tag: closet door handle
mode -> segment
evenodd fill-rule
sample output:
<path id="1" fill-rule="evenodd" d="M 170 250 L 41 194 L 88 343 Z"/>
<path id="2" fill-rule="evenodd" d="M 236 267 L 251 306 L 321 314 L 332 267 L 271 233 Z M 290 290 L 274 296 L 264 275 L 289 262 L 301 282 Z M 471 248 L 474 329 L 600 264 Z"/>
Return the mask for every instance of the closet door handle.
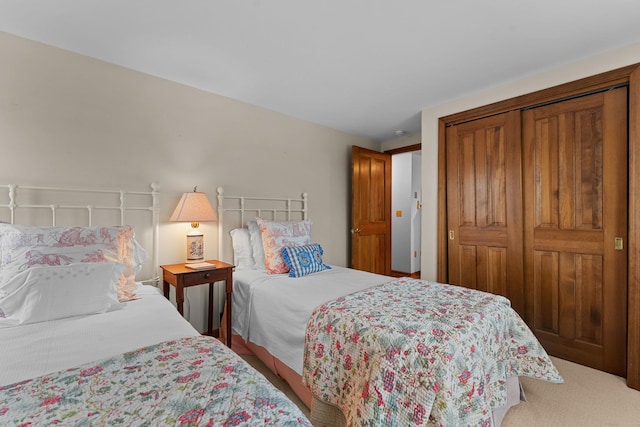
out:
<path id="1" fill-rule="evenodd" d="M 614 249 L 618 251 L 624 250 L 623 249 L 624 245 L 622 237 L 615 237 L 614 240 Z"/>

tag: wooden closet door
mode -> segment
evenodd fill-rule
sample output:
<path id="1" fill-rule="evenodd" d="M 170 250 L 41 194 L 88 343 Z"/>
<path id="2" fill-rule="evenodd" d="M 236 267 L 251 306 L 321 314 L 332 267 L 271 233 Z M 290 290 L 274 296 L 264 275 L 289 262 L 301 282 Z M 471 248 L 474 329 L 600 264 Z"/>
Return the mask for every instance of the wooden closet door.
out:
<path id="1" fill-rule="evenodd" d="M 448 268 L 448 279 L 449 283 L 502 295 L 510 299 L 515 310 L 524 317 L 522 201 L 521 192 L 521 156 L 520 113 L 515 111 L 448 127 L 446 135 L 447 177 Z"/>
<path id="2" fill-rule="evenodd" d="M 626 374 L 626 359 L 627 255 L 626 251 L 627 223 L 627 88 L 621 88 L 524 111 L 522 118 L 524 153 L 525 239 L 525 272 L 527 304 L 526 320 L 548 352 L 553 355 L 622 376 Z"/>

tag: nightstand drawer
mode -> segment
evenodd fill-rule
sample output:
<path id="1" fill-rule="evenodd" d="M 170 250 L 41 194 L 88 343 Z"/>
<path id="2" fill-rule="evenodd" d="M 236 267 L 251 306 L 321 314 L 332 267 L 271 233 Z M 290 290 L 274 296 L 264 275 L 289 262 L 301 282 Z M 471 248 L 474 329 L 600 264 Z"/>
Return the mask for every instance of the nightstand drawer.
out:
<path id="1" fill-rule="evenodd" d="M 220 273 L 217 273 L 215 269 L 211 269 L 213 270 L 197 271 L 192 273 L 184 274 L 183 277 L 183 284 L 186 286 L 197 284 L 209 283 L 207 281 L 214 281 L 221 280 Z M 224 278 L 224 276 L 221 277 Z"/>

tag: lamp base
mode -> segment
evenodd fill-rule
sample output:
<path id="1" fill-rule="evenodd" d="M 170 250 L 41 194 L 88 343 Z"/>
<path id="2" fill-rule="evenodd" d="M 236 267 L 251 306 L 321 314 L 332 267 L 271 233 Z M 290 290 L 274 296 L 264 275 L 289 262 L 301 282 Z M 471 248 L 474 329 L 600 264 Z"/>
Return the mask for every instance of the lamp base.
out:
<path id="1" fill-rule="evenodd" d="M 186 263 L 195 263 L 204 261 L 204 243 L 203 234 L 195 230 L 187 234 L 187 248 L 186 252 L 187 256 Z"/>

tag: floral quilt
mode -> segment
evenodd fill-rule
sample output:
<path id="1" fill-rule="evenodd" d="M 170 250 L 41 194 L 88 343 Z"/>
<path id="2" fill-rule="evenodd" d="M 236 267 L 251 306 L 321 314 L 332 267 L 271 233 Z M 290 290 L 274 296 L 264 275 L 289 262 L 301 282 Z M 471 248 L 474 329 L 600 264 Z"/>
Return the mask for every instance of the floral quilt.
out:
<path id="1" fill-rule="evenodd" d="M 266 425 L 289 426 L 312 426 L 298 408 L 262 376 L 214 338 L 195 336 L 161 343 L 107 359 L 10 385 L 0 387 L 0 426 L 35 426 L 50 425 L 73 426 L 106 425 L 147 426 L 245 426 Z"/>
<path id="2" fill-rule="evenodd" d="M 311 316 L 306 330 L 303 381 L 317 398 L 341 408 L 350 426 L 493 426 L 492 410 L 506 404 L 506 380 L 513 376 L 525 376 L 562 384 L 562 378 L 533 334 L 504 297 L 455 286 L 413 279 L 404 278 L 342 297 L 319 306 Z"/>

